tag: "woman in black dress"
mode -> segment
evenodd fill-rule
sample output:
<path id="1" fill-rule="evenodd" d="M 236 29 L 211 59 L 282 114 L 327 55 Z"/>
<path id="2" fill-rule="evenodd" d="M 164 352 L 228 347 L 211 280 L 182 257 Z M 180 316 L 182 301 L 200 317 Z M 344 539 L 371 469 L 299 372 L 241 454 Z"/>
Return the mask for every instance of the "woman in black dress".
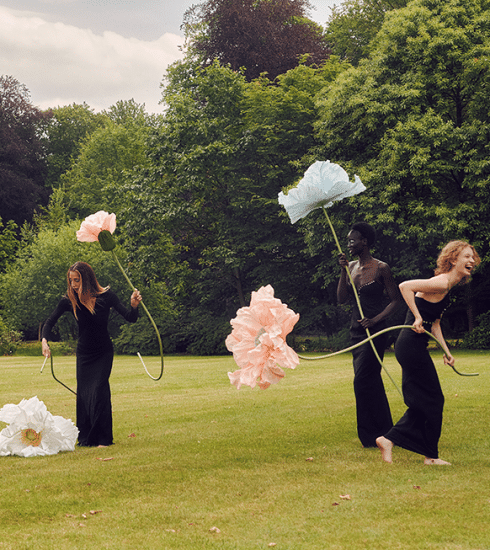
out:
<path id="1" fill-rule="evenodd" d="M 113 444 L 111 397 L 109 382 L 112 367 L 114 351 L 108 330 L 110 309 L 113 308 L 129 322 L 136 322 L 138 315 L 138 306 L 141 300 L 140 292 L 136 290 L 131 294 L 131 309 L 126 309 L 121 303 L 114 292 L 107 287 L 103 288 L 98 282 L 91 266 L 84 262 L 77 262 L 69 268 L 67 275 L 67 291 L 43 326 L 42 335 L 42 354 L 47 357 L 51 356 L 48 341 L 52 328 L 63 313 L 71 312 L 77 321 L 79 334 L 76 355 L 77 396 L 76 407 L 77 426 L 79 430 L 78 445 L 83 446 L 107 446 Z"/>
<path id="2" fill-rule="evenodd" d="M 396 357 L 402 367 L 402 387 L 405 403 L 408 409 L 398 423 L 383 436 L 377 438 L 376 442 L 385 462 L 392 463 L 392 447 L 396 445 L 424 456 L 424 464 L 449 465 L 450 463 L 438 458 L 438 444 L 441 432 L 444 398 L 435 367 L 427 348 L 429 337 L 424 330 L 430 331 L 437 339 L 445 352 L 444 363 L 454 366 L 455 361 L 445 341 L 441 330 L 440 319 L 449 302 L 448 293 L 455 285 L 469 280 L 473 268 L 480 263 L 480 259 L 474 247 L 463 241 L 452 241 L 444 247 L 439 256 L 434 277 L 426 280 L 409 280 L 400 284 L 401 293 L 409 308 L 405 324 L 413 327 L 402 329 L 395 345 Z"/>

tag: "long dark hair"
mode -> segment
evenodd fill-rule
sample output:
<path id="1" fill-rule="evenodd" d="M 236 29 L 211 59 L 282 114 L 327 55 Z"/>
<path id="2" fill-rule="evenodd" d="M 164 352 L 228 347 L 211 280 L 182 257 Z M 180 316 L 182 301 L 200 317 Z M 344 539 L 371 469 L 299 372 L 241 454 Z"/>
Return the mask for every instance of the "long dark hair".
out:
<path id="1" fill-rule="evenodd" d="M 87 263 L 79 261 L 69 267 L 67 274 L 67 296 L 70 300 L 75 318 L 77 318 L 76 310 L 79 306 L 78 299 L 93 315 L 94 311 L 94 303 L 93 299 L 99 295 L 107 291 L 110 287 L 102 287 L 99 283 L 92 267 Z M 69 275 L 74 272 L 79 274 L 81 281 L 81 291 L 75 292 L 70 283 Z"/>

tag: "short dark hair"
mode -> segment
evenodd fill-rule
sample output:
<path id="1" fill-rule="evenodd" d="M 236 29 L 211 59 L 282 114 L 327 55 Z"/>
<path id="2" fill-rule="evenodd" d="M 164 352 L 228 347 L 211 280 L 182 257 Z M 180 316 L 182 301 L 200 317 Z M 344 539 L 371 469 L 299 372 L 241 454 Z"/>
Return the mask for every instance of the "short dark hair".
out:
<path id="1" fill-rule="evenodd" d="M 376 232 L 374 228 L 369 224 L 365 222 L 358 222 L 352 225 L 351 230 L 359 232 L 367 241 L 368 246 L 372 246 L 376 239 Z"/>

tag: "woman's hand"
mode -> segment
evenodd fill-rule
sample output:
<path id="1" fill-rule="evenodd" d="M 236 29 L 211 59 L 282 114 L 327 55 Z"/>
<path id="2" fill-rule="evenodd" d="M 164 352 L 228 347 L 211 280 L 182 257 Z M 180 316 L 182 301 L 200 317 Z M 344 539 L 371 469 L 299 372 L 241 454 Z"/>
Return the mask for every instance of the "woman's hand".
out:
<path id="1" fill-rule="evenodd" d="M 135 289 L 131 296 L 131 307 L 133 308 L 137 308 L 142 300 L 142 297 L 140 293 L 137 289 Z"/>
<path id="2" fill-rule="evenodd" d="M 455 358 L 450 354 L 445 354 L 443 358 L 444 360 L 444 364 L 451 365 L 449 366 L 454 367 L 455 362 Z"/>
<path id="3" fill-rule="evenodd" d="M 426 331 L 425 330 L 423 326 L 423 321 L 422 317 L 416 317 L 411 329 L 418 333 L 423 333 Z"/>
<path id="4" fill-rule="evenodd" d="M 43 339 L 42 342 L 42 355 L 46 357 L 47 358 L 49 358 L 51 354 L 49 346 L 46 339 Z"/>

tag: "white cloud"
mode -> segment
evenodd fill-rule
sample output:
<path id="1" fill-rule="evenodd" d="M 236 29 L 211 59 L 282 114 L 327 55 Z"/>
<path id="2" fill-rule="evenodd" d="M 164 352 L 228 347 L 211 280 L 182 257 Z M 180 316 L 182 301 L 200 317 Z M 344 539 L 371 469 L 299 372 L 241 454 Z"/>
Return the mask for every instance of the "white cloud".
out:
<path id="1" fill-rule="evenodd" d="M 157 40 L 145 41 L 133 38 L 126 38 L 113 32 L 105 32 L 100 36 L 90 30 L 55 22 L 50 22 L 30 12 L 22 12 L 0 7 L 0 74 L 12 75 L 30 90 L 33 103 L 44 109 L 84 101 L 96 110 L 107 108 L 118 101 L 132 98 L 139 103 L 145 103 L 148 112 L 162 112 L 162 107 L 158 105 L 161 96 L 160 84 L 165 71 L 169 64 L 182 57 L 179 47 L 184 39 L 178 35 L 166 33 Z"/>

